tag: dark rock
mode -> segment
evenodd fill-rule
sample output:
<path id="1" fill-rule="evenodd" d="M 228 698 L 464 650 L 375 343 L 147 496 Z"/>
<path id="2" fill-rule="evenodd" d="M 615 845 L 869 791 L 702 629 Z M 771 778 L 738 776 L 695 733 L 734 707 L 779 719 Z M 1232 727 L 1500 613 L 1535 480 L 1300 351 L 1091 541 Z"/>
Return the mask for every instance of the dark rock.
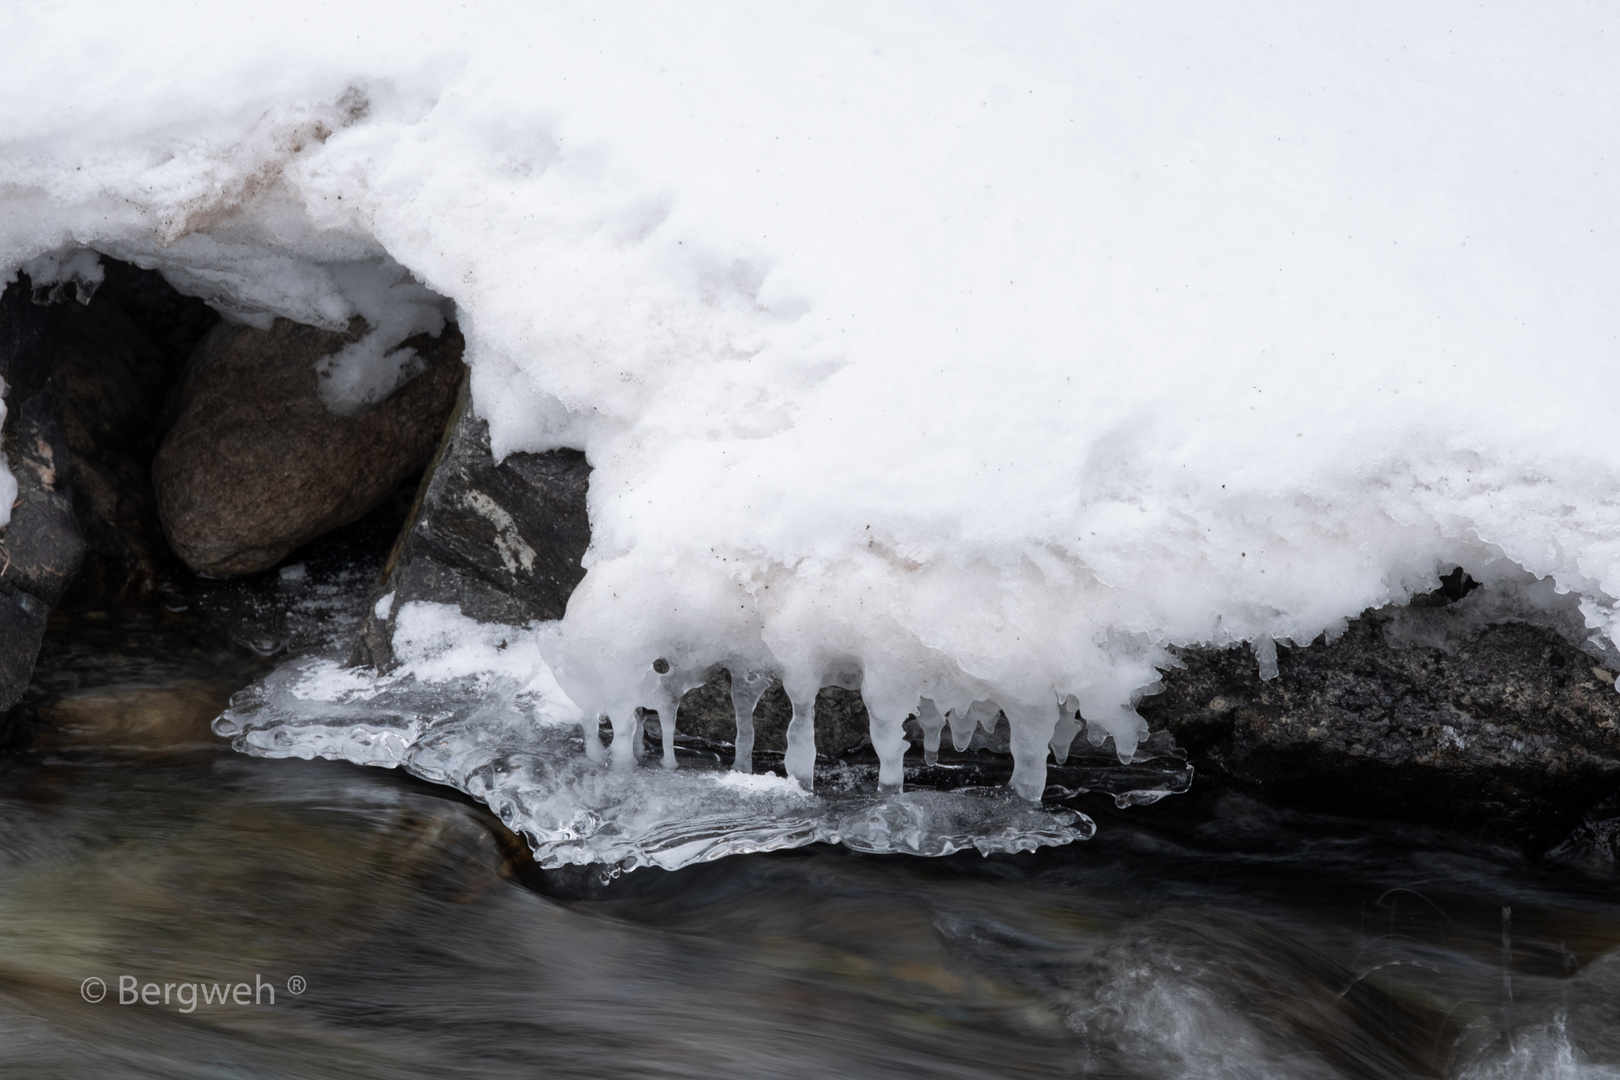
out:
<path id="1" fill-rule="evenodd" d="M 1205 778 L 1214 778 L 1283 806 L 1437 824 L 1478 839 L 1540 851 L 1567 834 L 1590 806 L 1620 787 L 1620 701 L 1612 674 L 1558 631 L 1516 620 L 1475 626 L 1459 615 L 1447 641 L 1433 634 L 1391 633 L 1423 611 L 1382 609 L 1363 613 L 1338 640 L 1296 648 L 1278 647 L 1278 677 L 1263 681 L 1249 649 L 1182 651 L 1185 668 L 1166 674 L 1162 693 L 1144 700 L 1138 709 L 1153 727 L 1169 730 Z M 1451 596 L 1443 592 L 1425 600 L 1442 606 Z"/>
<path id="2" fill-rule="evenodd" d="M 6 460 L 19 488 L 8 525 L 0 535 L 0 711 L 10 710 L 20 698 L 29 681 L 50 610 L 65 592 L 83 557 L 83 543 L 74 514 L 68 477 L 69 455 L 49 374 L 55 327 L 52 310 L 32 303 L 30 283 L 23 276 L 0 295 L 0 375 L 5 381 L 6 417 L 3 440 Z"/>
<path id="3" fill-rule="evenodd" d="M 158 273 L 104 257 L 101 262 L 105 279 L 95 292 L 95 298 L 111 301 L 134 323 L 162 356 L 160 378 L 170 390 L 198 343 L 220 320 L 219 315 L 201 299 L 181 294 Z M 166 430 L 172 414 L 161 423 L 161 429 Z M 153 452 L 162 433 L 154 433 Z"/>
<path id="4" fill-rule="evenodd" d="M 833 760 L 869 742 L 869 717 L 859 692 L 839 686 L 824 686 L 817 694 L 815 712 L 815 739 L 818 757 Z M 682 696 L 678 710 L 677 727 L 680 734 L 729 746 L 735 738 L 736 726 L 729 672 L 721 668 L 703 684 Z M 753 714 L 756 753 L 781 753 L 785 748 L 787 727 L 792 717 L 792 706 L 780 682 L 773 682 L 760 699 Z"/>
<path id="5" fill-rule="evenodd" d="M 201 301 L 180 296 L 155 273 L 108 261 L 104 266 L 107 278 L 88 304 L 59 304 L 51 377 L 61 403 L 64 429 L 71 456 L 74 505 L 86 543 L 86 557 L 73 589 L 75 600 L 138 603 L 154 598 L 174 561 L 164 537 L 151 478 L 151 464 L 166 421 L 166 402 L 180 375 L 185 352 L 217 318 Z"/>
<path id="6" fill-rule="evenodd" d="M 223 323 L 208 333 L 190 358 L 178 392 L 178 413 L 155 458 L 153 472 L 160 518 L 172 549 L 194 570 L 212 576 L 240 575 L 268 569 L 306 541 L 363 516 L 428 460 L 443 431 L 463 375 L 461 334 L 450 326 L 436 339 L 423 335 L 406 342 L 428 361 L 427 369 L 366 412 L 351 417 L 332 414 L 319 396 L 316 362 L 358 338 L 364 329 L 358 320 L 348 333 L 338 334 L 278 319 L 268 331 Z"/>
<path id="7" fill-rule="evenodd" d="M 1110 799 L 1115 808 L 1153 803 L 1166 794 L 1182 794 L 1190 788 L 1194 772 L 1185 764 L 1185 755 L 1162 731 L 1143 743 L 1131 765 L 1122 765 L 1111 747 L 1092 747 L 1083 735 L 1078 736 L 1062 764 L 1048 763 L 1048 800 L 1065 801 L 1083 797 Z M 991 787 L 1007 784 L 1014 769 L 1009 723 L 999 712 L 990 731 L 977 725 L 965 748 L 956 751 L 950 731 L 943 731 L 934 754 L 926 753 L 927 739 L 915 716 L 906 719 L 905 786 L 944 790 L 966 786 Z M 874 780 L 878 762 L 870 740 L 869 717 L 859 691 L 832 684 L 817 693 L 815 719 L 818 766 L 837 766 L 830 772 L 834 783 L 846 783 L 857 775 Z M 724 764 L 732 763 L 735 726 L 730 673 L 723 668 L 681 698 L 677 727 L 681 742 Z M 755 745 L 754 770 L 780 770 L 792 709 L 780 683 L 773 683 L 759 701 L 754 714 Z M 661 735 L 655 713 L 646 713 L 647 751 L 656 755 Z"/>
<path id="8" fill-rule="evenodd" d="M 369 615 L 352 659 L 385 670 L 394 665 L 391 642 L 397 612 L 413 600 L 457 604 L 464 615 L 486 622 L 516 624 L 561 618 L 572 591 L 585 574 L 580 562 L 590 542 L 586 498 L 590 468 L 581 452 L 565 448 L 538 454 L 512 453 L 497 466 L 491 454 L 486 423 L 472 412 L 463 387 L 455 418 L 426 476 L 408 524 L 389 559 L 377 597 L 392 595 L 385 616 Z"/>
<path id="9" fill-rule="evenodd" d="M 1549 862 L 1570 866 L 1592 876 L 1613 877 L 1620 873 L 1620 797 L 1611 796 L 1594 805 L 1567 838 L 1547 853 L 1546 858 Z"/>

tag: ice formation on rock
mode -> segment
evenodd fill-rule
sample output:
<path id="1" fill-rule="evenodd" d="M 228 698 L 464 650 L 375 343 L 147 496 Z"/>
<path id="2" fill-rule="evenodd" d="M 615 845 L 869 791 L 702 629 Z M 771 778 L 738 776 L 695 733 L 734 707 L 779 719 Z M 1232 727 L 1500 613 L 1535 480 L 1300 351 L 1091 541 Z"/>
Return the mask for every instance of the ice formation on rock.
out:
<path id="1" fill-rule="evenodd" d="M 797 708 L 788 771 L 805 778 L 814 692 L 827 681 L 858 682 L 888 764 L 899 722 L 919 709 L 956 739 L 991 707 L 1011 718 L 1020 793 L 1039 794 L 1049 747 L 1062 754 L 1073 710 L 1127 759 L 1145 730 L 1133 707 L 1178 643 L 1252 643 L 1264 669 L 1279 642 L 1307 642 L 1359 611 L 1430 588 L 1437 570 L 1504 561 L 1583 599 L 1587 628 L 1610 641 L 1620 592 L 1620 451 L 1608 433 L 1620 383 L 1613 117 L 1620 102 L 1620 26 L 1611 10 L 1448 3 L 1286 11 L 1250 4 L 639 7 L 419 5 L 376 11 L 290 2 L 254 12 L 251 32 L 225 32 L 181 5 L 11 11 L 0 81 L 0 273 L 88 274 L 81 248 L 140 263 L 240 320 L 277 314 L 336 329 L 362 317 L 376 330 L 363 350 L 336 360 L 354 408 L 410 371 L 397 343 L 455 308 L 495 453 L 576 445 L 590 457 L 592 547 L 548 664 L 569 701 L 626 733 L 676 691 L 651 665 L 666 659 L 677 682 L 716 663 L 781 677 Z"/>
<path id="2" fill-rule="evenodd" d="M 1060 806 L 1033 805 L 1002 788 L 900 791 L 898 783 L 878 785 L 858 769 L 836 768 L 813 795 L 797 778 L 752 772 L 748 748 L 729 767 L 702 752 L 689 754 L 685 769 L 675 770 L 675 723 L 661 723 L 664 767 L 634 767 L 643 747 L 640 715 L 615 722 L 607 768 L 595 718 L 582 712 L 561 689 L 547 661 L 559 644 L 555 623 L 522 628 L 476 623 L 448 605 L 415 602 L 402 609 L 394 642 L 401 668 L 384 676 L 314 655 L 291 661 L 237 696 L 213 728 L 247 753 L 265 757 L 321 757 L 404 770 L 459 789 L 488 804 L 506 825 L 529 840 L 542 867 L 597 863 L 622 871 L 651 865 L 670 869 L 723 856 L 829 842 L 868 852 L 938 856 L 968 849 L 988 853 L 1023 851 L 1089 838 L 1096 827 L 1086 815 Z M 736 678 L 739 729 L 758 698 L 759 681 Z M 1121 806 L 1160 798 L 1169 791 L 1130 790 L 1115 796 Z M 665 697 L 660 717 L 674 719 L 673 700 Z"/>

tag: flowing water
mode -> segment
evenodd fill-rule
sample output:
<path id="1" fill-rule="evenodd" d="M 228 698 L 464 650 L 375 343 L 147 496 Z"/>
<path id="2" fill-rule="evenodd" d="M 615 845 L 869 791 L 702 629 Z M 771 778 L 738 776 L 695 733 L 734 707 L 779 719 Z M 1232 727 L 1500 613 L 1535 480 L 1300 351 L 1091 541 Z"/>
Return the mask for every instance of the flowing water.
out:
<path id="1" fill-rule="evenodd" d="M 1620 889 L 1439 834 L 1273 811 L 1237 797 L 1194 794 L 1122 810 L 1101 794 L 1081 807 L 1098 822 L 1094 839 L 1023 855 L 874 856 L 823 845 L 609 877 L 596 867 L 542 870 L 490 812 L 456 792 L 389 771 L 326 761 L 265 761 L 235 753 L 208 728 L 234 689 L 267 669 L 247 638 L 183 615 L 164 620 L 60 619 L 41 663 L 31 745 L 0 758 L 0 1075 L 26 1077 L 1620 1077 Z M 344 629 L 306 596 L 314 622 Z"/>

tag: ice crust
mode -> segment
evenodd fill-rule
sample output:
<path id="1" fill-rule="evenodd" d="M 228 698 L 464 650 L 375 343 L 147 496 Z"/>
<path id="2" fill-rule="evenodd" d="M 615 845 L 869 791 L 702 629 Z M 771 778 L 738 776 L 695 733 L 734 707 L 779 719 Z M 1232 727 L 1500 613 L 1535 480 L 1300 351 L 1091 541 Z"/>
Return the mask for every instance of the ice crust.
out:
<path id="1" fill-rule="evenodd" d="M 545 657 L 559 645 L 556 624 L 518 628 L 476 623 L 449 605 L 414 602 L 400 609 L 395 643 L 402 665 L 384 676 L 316 655 L 293 660 L 236 696 L 213 728 L 244 752 L 263 757 L 321 757 L 404 770 L 457 788 L 488 804 L 507 826 L 526 837 L 542 867 L 600 863 L 619 872 L 652 865 L 670 869 L 740 853 L 775 850 L 817 842 L 838 843 L 865 852 L 937 856 L 970 849 L 990 853 L 1024 851 L 1086 839 L 1095 831 L 1091 818 L 1071 809 L 1033 805 L 1002 788 L 904 792 L 881 789 L 855 774 L 826 776 L 815 795 L 791 777 L 741 772 L 695 754 L 684 769 L 621 767 L 586 749 L 598 739 L 597 728 L 560 689 Z"/>
<path id="2" fill-rule="evenodd" d="M 287 3 L 253 11 L 250 29 L 179 4 L 9 10 L 0 76 L 0 273 L 88 274 L 82 248 L 149 266 L 238 319 L 291 318 L 337 329 L 364 318 L 370 343 L 334 361 L 337 408 L 359 408 L 410 371 L 398 344 L 455 309 L 495 453 L 578 445 L 591 459 L 591 550 L 547 664 L 568 701 L 625 729 L 674 691 L 650 666 L 662 657 L 680 680 L 717 663 L 781 677 L 798 712 L 788 763 L 802 777 L 816 687 L 858 677 L 880 751 L 925 698 L 943 719 L 994 701 L 1011 719 L 1022 794 L 1039 794 L 1046 751 L 1074 707 L 1127 758 L 1145 729 L 1132 708 L 1178 644 L 1250 642 L 1264 671 L 1280 642 L 1307 642 L 1365 608 L 1409 598 L 1453 566 L 1506 565 L 1576 599 L 1587 630 L 1612 643 L 1620 585 L 1620 444 L 1610 435 L 1620 388 L 1620 247 L 1616 235 L 1620 14 L 1605 8 L 1446 3 L 1281 10 L 1258 4 L 617 6 L 485 4 L 372 7 Z"/>

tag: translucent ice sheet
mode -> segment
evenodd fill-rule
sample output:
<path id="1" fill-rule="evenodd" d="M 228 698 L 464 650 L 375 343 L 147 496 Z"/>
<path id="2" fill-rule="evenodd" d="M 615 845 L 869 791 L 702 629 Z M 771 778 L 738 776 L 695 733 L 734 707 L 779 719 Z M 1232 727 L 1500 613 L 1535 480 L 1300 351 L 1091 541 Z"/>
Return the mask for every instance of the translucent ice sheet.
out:
<path id="1" fill-rule="evenodd" d="M 782 775 L 737 773 L 702 751 L 682 750 L 677 770 L 662 768 L 655 754 L 628 768 L 587 756 L 583 729 L 542 689 L 496 673 L 421 680 L 414 674 L 378 676 L 341 667 L 332 660 L 307 658 L 288 663 L 235 697 L 213 728 L 241 751 L 260 757 L 322 757 L 393 768 L 454 787 L 488 804 L 506 825 L 526 838 L 543 868 L 597 862 L 627 870 L 652 865 L 670 869 L 735 854 L 827 842 L 866 852 L 939 856 L 971 848 L 984 853 L 1026 851 L 1090 838 L 1096 826 L 1079 811 L 1029 802 L 1000 786 L 879 793 L 875 769 L 841 766 L 818 774 L 815 794 Z"/>

